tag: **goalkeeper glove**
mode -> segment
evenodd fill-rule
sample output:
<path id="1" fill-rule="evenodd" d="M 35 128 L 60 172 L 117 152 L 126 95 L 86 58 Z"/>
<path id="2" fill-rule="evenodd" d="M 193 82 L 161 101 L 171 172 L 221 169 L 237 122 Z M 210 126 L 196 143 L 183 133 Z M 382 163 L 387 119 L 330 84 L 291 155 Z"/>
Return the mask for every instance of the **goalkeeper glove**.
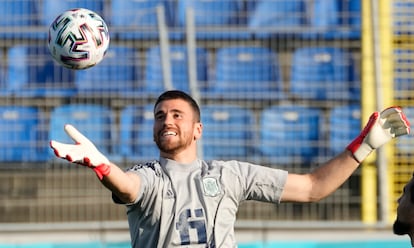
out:
<path id="1" fill-rule="evenodd" d="M 351 151 L 355 159 L 360 163 L 375 149 L 378 148 L 388 142 L 393 138 L 403 135 L 409 134 L 410 130 L 410 124 L 405 115 L 402 111 L 400 107 L 393 106 L 386 109 L 381 112 L 382 113 L 375 112 L 371 115 L 367 124 L 358 137 L 350 143 L 347 147 L 348 150 Z"/>
<path id="2" fill-rule="evenodd" d="M 93 169 L 100 180 L 101 180 L 110 173 L 110 162 L 104 155 L 100 153 L 92 142 L 71 125 L 67 124 L 64 128 L 65 132 L 74 140 L 76 144 L 66 144 L 51 140 L 50 145 L 54 152 L 57 157 L 65 159 L 71 162 L 86 166 Z"/>

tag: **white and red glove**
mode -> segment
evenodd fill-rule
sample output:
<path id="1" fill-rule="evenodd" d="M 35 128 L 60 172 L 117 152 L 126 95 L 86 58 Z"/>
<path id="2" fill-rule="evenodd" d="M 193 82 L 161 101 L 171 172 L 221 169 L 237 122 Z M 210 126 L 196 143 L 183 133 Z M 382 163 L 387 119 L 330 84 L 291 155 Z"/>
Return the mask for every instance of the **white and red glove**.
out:
<path id="1" fill-rule="evenodd" d="M 409 134 L 410 130 L 410 124 L 405 115 L 402 111 L 400 107 L 393 106 L 386 109 L 381 112 L 382 113 L 375 112 L 371 115 L 367 124 L 362 131 L 358 137 L 350 143 L 347 147 L 348 150 L 351 151 L 355 159 L 360 163 L 374 150 L 378 148 L 388 142 L 392 139 L 404 135 Z"/>
<path id="2" fill-rule="evenodd" d="M 92 142 L 71 125 L 68 124 L 64 126 L 65 133 L 74 140 L 76 144 L 66 144 L 51 140 L 50 142 L 50 146 L 54 151 L 55 155 L 60 158 L 68 160 L 70 162 L 76 163 L 93 169 L 100 180 L 101 180 L 110 173 L 110 163 L 108 159 L 102 154 L 98 150 Z"/>

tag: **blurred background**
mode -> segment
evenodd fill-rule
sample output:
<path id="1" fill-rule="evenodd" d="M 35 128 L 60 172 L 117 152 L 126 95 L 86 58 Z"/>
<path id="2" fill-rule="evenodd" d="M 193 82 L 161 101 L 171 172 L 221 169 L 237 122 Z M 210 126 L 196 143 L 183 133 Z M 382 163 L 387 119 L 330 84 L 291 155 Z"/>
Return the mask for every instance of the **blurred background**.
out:
<path id="1" fill-rule="evenodd" d="M 49 139 L 70 142 L 63 130 L 64 123 L 72 123 L 95 143 L 99 149 L 123 169 L 145 160 L 157 158 L 158 152 L 152 141 L 152 106 L 157 96 L 166 89 L 180 89 L 192 94 L 201 106 L 205 130 L 198 154 L 205 159 L 236 159 L 300 173 L 306 172 L 343 150 L 350 141 L 357 136 L 372 112 L 393 105 L 402 106 L 413 124 L 414 54 L 414 0 L 122 0 L 0 0 L 0 247 L 87 247 L 129 247 L 129 237 L 125 208 L 112 202 L 110 192 L 102 187 L 92 171 L 56 159 L 49 148 Z M 410 134 L 373 153 L 345 184 L 332 195 L 319 203 L 305 204 L 284 203 L 279 205 L 250 202 L 243 203 L 239 209 L 236 233 L 241 247 L 338 247 L 342 244 L 369 247 L 409 247 L 409 239 L 392 235 L 391 226 L 395 218 L 396 202 L 405 184 L 412 176 L 414 138 Z M 111 37 L 110 47 L 103 61 L 93 68 L 77 71 L 65 69 L 53 61 L 47 49 L 47 32 L 52 21 L 63 11 L 79 7 L 91 9 L 101 15 L 107 23 Z"/>

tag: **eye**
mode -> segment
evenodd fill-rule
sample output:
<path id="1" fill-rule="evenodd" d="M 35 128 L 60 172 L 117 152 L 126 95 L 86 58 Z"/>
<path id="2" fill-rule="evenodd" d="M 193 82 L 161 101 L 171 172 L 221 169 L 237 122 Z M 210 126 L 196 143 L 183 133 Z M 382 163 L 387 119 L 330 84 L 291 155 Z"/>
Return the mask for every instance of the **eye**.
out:
<path id="1" fill-rule="evenodd" d="M 155 117 L 155 120 L 161 120 L 165 117 L 164 116 L 163 114 L 159 114 L 155 115 L 154 119 Z"/>

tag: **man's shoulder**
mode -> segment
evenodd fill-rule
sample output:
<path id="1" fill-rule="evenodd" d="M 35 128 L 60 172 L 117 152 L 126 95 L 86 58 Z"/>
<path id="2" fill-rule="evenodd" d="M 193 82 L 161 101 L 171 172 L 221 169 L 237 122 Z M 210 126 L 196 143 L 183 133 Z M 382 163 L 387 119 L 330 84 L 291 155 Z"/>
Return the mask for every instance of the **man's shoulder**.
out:
<path id="1" fill-rule="evenodd" d="M 152 170 L 157 173 L 161 173 L 161 166 L 159 161 L 157 160 L 153 160 L 151 161 L 142 162 L 137 164 L 136 164 L 128 169 L 127 171 L 134 172 L 140 171 L 143 170 Z"/>

